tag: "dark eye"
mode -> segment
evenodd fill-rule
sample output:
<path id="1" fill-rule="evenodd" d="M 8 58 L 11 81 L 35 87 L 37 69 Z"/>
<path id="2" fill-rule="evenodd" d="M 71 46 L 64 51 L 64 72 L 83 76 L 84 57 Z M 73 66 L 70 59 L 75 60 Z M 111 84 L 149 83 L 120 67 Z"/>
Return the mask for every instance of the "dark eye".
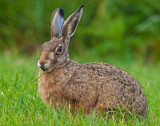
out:
<path id="1" fill-rule="evenodd" d="M 62 46 L 60 46 L 57 50 L 58 53 L 62 53 Z"/>

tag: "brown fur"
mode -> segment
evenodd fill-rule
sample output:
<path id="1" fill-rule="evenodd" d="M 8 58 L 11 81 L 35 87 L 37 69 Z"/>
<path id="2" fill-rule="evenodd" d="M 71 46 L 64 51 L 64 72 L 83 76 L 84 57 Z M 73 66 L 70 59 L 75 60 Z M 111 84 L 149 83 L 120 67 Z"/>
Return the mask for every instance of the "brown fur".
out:
<path id="1" fill-rule="evenodd" d="M 69 59 L 68 49 L 69 37 L 65 37 L 74 33 L 74 28 L 68 28 L 70 27 L 76 27 L 81 17 L 74 17 L 70 16 L 64 24 L 62 31 L 65 31 L 67 33 L 61 33 L 66 35 L 61 37 L 62 38 L 57 38 L 53 36 L 51 40 L 43 45 L 43 50 L 39 62 L 41 65 L 50 61 L 50 65 L 45 68 L 48 71 L 44 73 L 41 69 L 38 76 L 43 75 L 39 79 L 39 92 L 42 98 L 46 104 L 50 104 L 50 102 L 52 106 L 60 106 L 71 107 L 75 111 L 79 109 L 80 107 L 84 108 L 85 113 L 88 114 L 93 110 L 97 110 L 101 109 L 104 112 L 111 110 L 117 110 L 120 106 L 122 112 L 126 112 L 126 108 L 133 113 L 139 114 L 143 116 L 145 115 L 147 108 L 147 104 L 145 96 L 143 91 L 138 81 L 126 72 L 121 69 L 109 64 L 102 63 L 98 63 L 80 64 Z M 56 53 L 56 51 L 60 44 L 63 48 L 63 53 L 60 55 Z M 49 54 L 54 51 L 54 59 L 51 59 Z M 81 11 L 82 7 L 72 15 L 74 16 Z M 73 22 L 72 19 L 77 19 L 75 24 L 72 26 Z M 67 31 L 70 29 L 72 31 Z M 82 12 L 79 15 L 81 16 Z"/>

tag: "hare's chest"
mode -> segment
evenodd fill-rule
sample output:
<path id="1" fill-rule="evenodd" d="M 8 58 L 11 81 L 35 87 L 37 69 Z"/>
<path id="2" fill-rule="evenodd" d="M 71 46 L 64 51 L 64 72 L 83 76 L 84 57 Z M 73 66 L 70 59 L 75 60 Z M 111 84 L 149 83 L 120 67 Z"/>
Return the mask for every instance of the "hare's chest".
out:
<path id="1" fill-rule="evenodd" d="M 41 97 L 44 101 L 45 103 L 49 104 L 51 102 L 52 104 L 56 104 L 57 102 L 60 103 L 64 100 L 64 95 L 63 97 L 62 88 L 64 84 L 65 86 L 65 84 L 68 79 L 68 77 L 66 75 L 62 74 L 57 75 L 57 74 L 47 75 L 44 74 L 44 75 L 39 78 L 39 92 L 41 96 Z"/>

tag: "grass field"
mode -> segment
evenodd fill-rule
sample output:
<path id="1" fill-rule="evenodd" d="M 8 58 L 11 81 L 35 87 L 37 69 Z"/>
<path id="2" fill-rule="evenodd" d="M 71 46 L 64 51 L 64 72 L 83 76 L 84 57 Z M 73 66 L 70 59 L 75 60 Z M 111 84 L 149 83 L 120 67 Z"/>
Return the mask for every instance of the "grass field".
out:
<path id="1" fill-rule="evenodd" d="M 44 104 L 40 97 L 38 93 L 37 74 L 38 70 L 37 66 L 37 62 L 38 58 L 33 57 L 21 56 L 16 56 L 16 57 L 4 55 L 0 55 L 0 125 L 4 126 L 11 125 L 63 125 L 67 126 L 68 125 L 79 126 L 84 125 L 82 126 L 94 125 L 98 126 L 99 125 L 138 125 L 136 126 L 143 125 L 160 125 L 160 68 L 160 64 L 155 65 L 151 64 L 145 65 L 140 61 L 128 62 L 130 61 L 111 60 L 107 60 L 103 61 L 117 66 L 123 69 L 128 72 L 136 78 L 140 83 L 146 95 L 149 108 L 148 117 L 141 122 L 136 118 L 131 119 L 127 120 L 121 119 L 117 117 L 108 119 L 106 114 L 106 117 L 101 117 L 94 115 L 90 118 L 86 116 L 79 114 L 72 116 L 70 112 L 66 112 L 62 109 L 59 113 Z M 95 60 L 91 60 L 80 57 L 78 58 L 72 58 L 82 63 Z"/>

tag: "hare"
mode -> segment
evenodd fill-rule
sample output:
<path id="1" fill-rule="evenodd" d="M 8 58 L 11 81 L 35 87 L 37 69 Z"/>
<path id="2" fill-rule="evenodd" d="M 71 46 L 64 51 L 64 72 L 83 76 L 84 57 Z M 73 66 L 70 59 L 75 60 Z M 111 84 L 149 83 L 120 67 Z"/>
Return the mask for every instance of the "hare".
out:
<path id="1" fill-rule="evenodd" d="M 76 62 L 69 59 L 68 47 L 70 38 L 74 33 L 82 15 L 84 6 L 82 5 L 79 9 L 70 16 L 68 18 L 65 22 L 63 22 L 64 16 L 63 10 L 61 8 L 57 8 L 53 13 L 51 19 L 51 39 L 49 42 L 45 42 L 42 46 L 42 52 L 39 60 L 38 61 L 39 72 L 39 76 L 41 76 L 38 81 L 39 88 L 39 92 L 43 100 L 46 104 L 50 104 L 54 107 L 55 106 L 65 106 L 68 110 L 71 106 L 74 111 L 79 109 L 80 107 L 84 108 L 84 113 L 89 114 L 94 110 L 103 110 L 104 113 L 110 110 L 117 110 L 120 108 L 122 112 L 126 112 L 126 110 L 144 116 L 147 110 L 147 104 L 145 96 L 143 91 L 138 81 L 126 72 L 119 68 L 109 64 L 103 63 L 95 63 L 81 64 Z"/>

